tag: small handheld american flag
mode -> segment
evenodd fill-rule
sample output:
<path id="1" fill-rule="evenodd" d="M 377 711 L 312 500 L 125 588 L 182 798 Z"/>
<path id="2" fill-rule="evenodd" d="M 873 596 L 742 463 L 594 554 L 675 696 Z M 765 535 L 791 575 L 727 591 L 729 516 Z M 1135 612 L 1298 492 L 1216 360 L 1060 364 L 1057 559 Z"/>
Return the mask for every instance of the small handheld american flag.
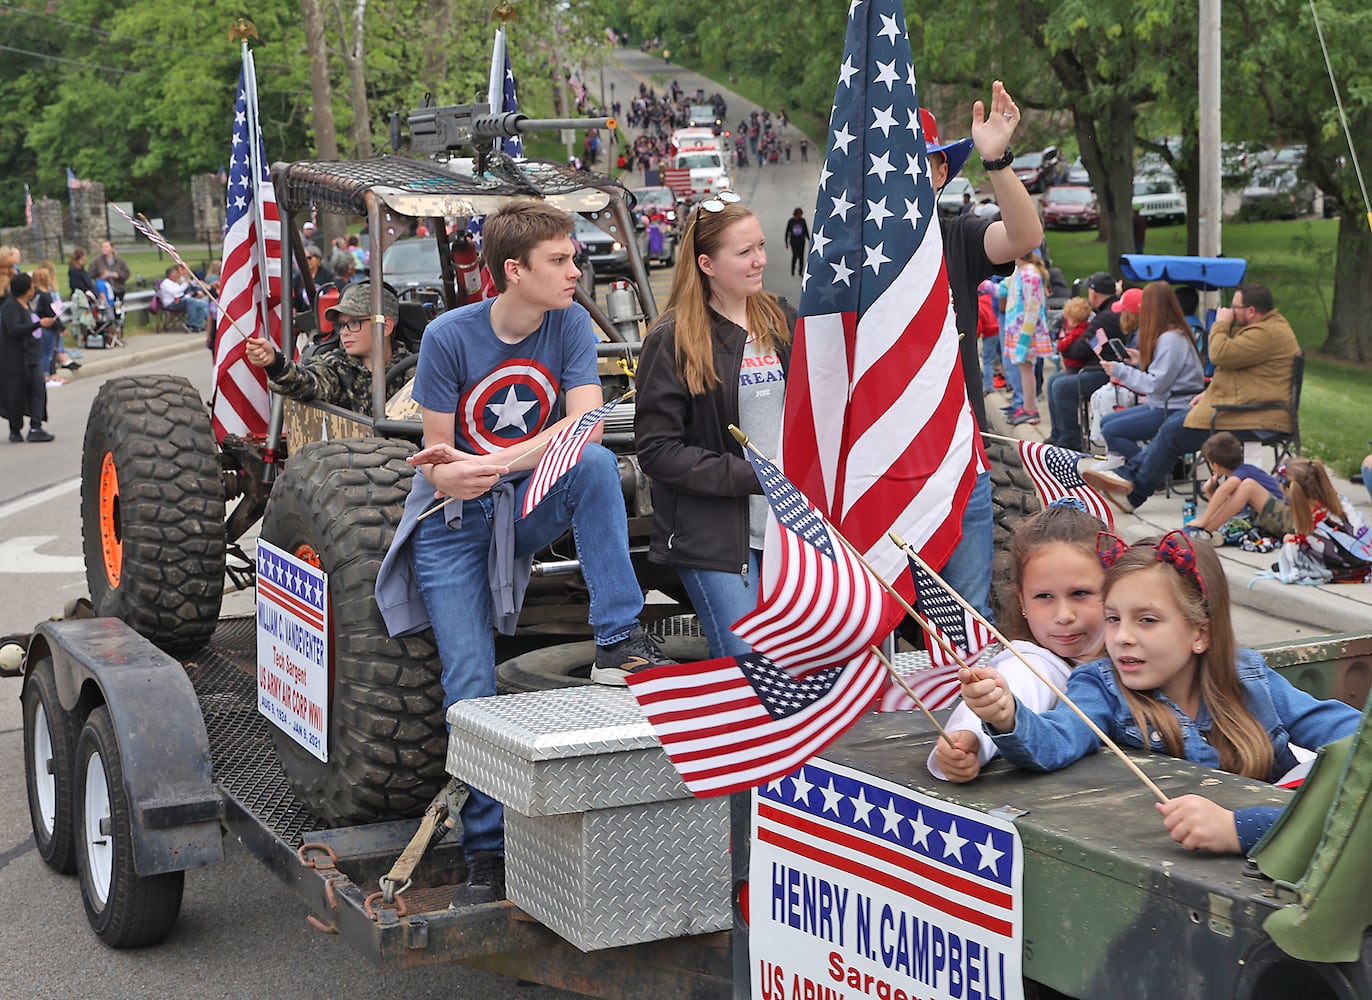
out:
<path id="1" fill-rule="evenodd" d="M 630 397 L 634 390 L 630 391 L 582 415 L 579 419 L 563 428 L 547 444 L 533 471 L 521 511 L 521 517 L 527 516 L 548 493 L 554 484 L 576 464 L 599 423 L 622 401 Z"/>

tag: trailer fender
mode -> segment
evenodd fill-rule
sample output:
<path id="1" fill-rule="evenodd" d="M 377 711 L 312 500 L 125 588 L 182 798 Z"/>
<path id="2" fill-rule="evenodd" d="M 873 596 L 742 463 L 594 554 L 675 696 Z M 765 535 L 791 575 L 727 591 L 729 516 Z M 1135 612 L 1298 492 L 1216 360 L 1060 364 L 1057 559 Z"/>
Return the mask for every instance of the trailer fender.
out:
<path id="1" fill-rule="evenodd" d="M 64 709 L 78 715 L 78 727 L 94 704 L 106 704 L 114 725 L 126 792 L 131 805 L 135 872 L 144 877 L 217 863 L 223 860 L 221 825 L 223 802 L 213 780 L 208 738 L 194 689 L 181 664 L 117 618 L 46 622 L 38 626 L 30 645 L 29 660 L 49 654 L 53 661 L 58 697 Z"/>

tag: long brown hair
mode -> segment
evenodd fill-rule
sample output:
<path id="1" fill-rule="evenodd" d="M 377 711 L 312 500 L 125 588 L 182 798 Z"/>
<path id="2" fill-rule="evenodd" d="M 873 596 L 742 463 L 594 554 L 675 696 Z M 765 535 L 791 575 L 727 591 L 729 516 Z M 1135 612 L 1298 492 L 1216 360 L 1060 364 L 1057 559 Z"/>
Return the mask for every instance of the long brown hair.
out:
<path id="1" fill-rule="evenodd" d="M 1298 534 L 1309 534 L 1314 528 L 1314 507 L 1322 506 L 1341 522 L 1347 524 L 1347 516 L 1337 491 L 1330 480 L 1322 463 L 1316 460 L 1292 457 L 1278 473 L 1284 476 L 1292 518 L 1292 527 Z"/>
<path id="2" fill-rule="evenodd" d="M 1212 727 L 1207 740 L 1219 752 L 1221 769 L 1261 780 L 1270 780 L 1275 754 L 1267 731 L 1248 709 L 1237 671 L 1237 644 L 1233 631 L 1227 582 L 1217 554 L 1211 546 L 1203 543 L 1194 545 L 1197 572 L 1204 583 L 1204 592 L 1196 581 L 1157 559 L 1157 537 L 1134 544 L 1107 569 L 1103 592 L 1107 604 L 1112 589 L 1140 571 L 1163 573 L 1180 613 L 1190 624 L 1208 626 L 1208 647 L 1196 656 L 1201 699 L 1211 715 Z M 1184 757 L 1182 729 L 1172 708 L 1159 699 L 1155 691 L 1135 692 L 1118 684 L 1148 747 L 1155 732 L 1171 756 Z"/>
<path id="3" fill-rule="evenodd" d="M 1194 341 L 1187 335 L 1190 327 L 1180 303 L 1171 285 L 1163 281 L 1153 281 L 1145 286 L 1142 293 L 1139 317 L 1138 345 L 1140 369 L 1147 370 L 1151 362 L 1156 345 L 1164 332 L 1176 330 L 1183 334 L 1195 351 Z"/>
<path id="4" fill-rule="evenodd" d="M 712 256 L 718 253 L 726 230 L 735 223 L 753 217 L 754 213 L 737 203 L 727 203 L 720 212 L 710 212 L 698 207 L 692 212 L 679 248 L 679 256 L 668 301 L 655 329 L 668 317 L 675 325 L 675 357 L 688 389 L 694 395 L 702 394 L 721 383 L 714 365 L 709 277 L 700 270 L 698 259 L 700 255 Z M 764 352 L 771 353 L 789 341 L 790 334 L 785 315 L 774 295 L 763 291 L 748 297 L 746 305 L 748 329 Z"/>
<path id="5" fill-rule="evenodd" d="M 1050 545 L 1060 544 L 1077 547 L 1094 560 L 1096 556 L 1096 539 L 1103 526 L 1099 519 L 1086 512 L 1069 507 L 1054 507 L 1050 506 L 1026 517 L 1014 529 L 1009 549 L 1010 572 L 1007 586 L 1002 587 L 1000 606 L 1004 611 L 999 617 L 1003 621 L 1002 630 L 1008 638 L 1037 641 L 1030 633 L 1019 596 L 1022 586 L 1024 567 L 1039 550 Z"/>

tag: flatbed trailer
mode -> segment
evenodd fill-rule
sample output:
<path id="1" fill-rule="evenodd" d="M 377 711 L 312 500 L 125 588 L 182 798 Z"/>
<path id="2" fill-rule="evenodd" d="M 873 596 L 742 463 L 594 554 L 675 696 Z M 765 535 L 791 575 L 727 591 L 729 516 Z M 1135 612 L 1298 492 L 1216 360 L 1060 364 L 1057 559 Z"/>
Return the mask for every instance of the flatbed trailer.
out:
<path id="1" fill-rule="evenodd" d="M 752 984 L 744 887 L 749 878 L 748 795 L 732 802 L 733 929 L 583 952 L 509 901 L 450 912 L 447 903 L 465 871 L 459 844 L 439 841 L 414 871 L 411 885 L 387 900 L 378 884 L 416 831 L 414 819 L 324 829 L 297 799 L 275 756 L 269 724 L 256 710 L 255 619 L 223 619 L 204 652 L 183 664 L 161 652 L 116 619 L 43 623 L 30 644 L 25 690 L 26 752 L 34 692 L 48 684 L 60 703 L 44 702 L 50 730 L 59 711 L 88 719 L 104 711 L 113 719 L 119 749 L 103 743 L 104 755 L 117 757 L 130 825 L 115 847 L 115 890 L 119 877 L 118 851 L 128 851 L 135 885 L 221 859 L 220 829 L 231 834 L 299 896 L 315 929 L 340 936 L 384 970 L 458 963 L 609 1000 L 709 1000 L 775 995 Z M 932 780 L 924 766 L 935 733 L 913 713 L 868 715 L 822 755 L 820 763 L 844 766 L 934 799 L 1013 819 L 1024 853 L 1023 972 L 1024 996 L 1202 998 L 1347 998 L 1372 996 L 1372 962 L 1365 947 L 1356 962 L 1303 961 L 1279 949 L 1263 927 L 1269 915 L 1302 902 L 1299 883 L 1273 882 L 1247 860 L 1185 853 L 1167 837 L 1144 788 L 1107 754 L 1097 754 L 1057 774 L 1031 775 L 994 762 L 977 782 L 956 786 Z M 1269 661 L 1321 697 L 1363 698 L 1372 669 L 1372 634 L 1270 648 Z M 1134 758 L 1169 795 L 1199 790 L 1228 806 L 1286 802 L 1292 793 L 1165 757 L 1136 754 Z M 31 805 L 42 775 L 62 754 L 26 753 Z M 1366 819 L 1340 853 L 1369 848 Z M 1370 915 L 1359 913 L 1344 931 L 1360 939 Z M 83 896 L 89 896 L 90 862 L 81 865 Z M 1338 863 L 1316 852 L 1311 869 Z"/>

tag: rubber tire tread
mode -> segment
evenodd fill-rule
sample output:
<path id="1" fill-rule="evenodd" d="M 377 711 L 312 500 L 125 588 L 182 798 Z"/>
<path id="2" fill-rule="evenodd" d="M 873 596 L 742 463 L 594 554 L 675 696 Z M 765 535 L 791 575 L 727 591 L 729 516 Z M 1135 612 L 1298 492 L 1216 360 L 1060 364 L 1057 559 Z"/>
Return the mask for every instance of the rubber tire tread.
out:
<path id="1" fill-rule="evenodd" d="M 259 537 L 290 552 L 307 543 L 317 552 L 329 580 L 332 659 L 328 763 L 320 761 L 275 726 L 271 727 L 277 753 L 298 797 L 318 819 L 331 826 L 419 816 L 446 780 L 445 769 L 447 741 L 439 660 L 430 632 L 395 639 L 389 636 L 374 598 L 376 575 L 403 513 L 414 470 L 404 461 L 415 449 L 409 442 L 374 438 L 311 442 L 292 455 L 269 498 Z"/>
<path id="2" fill-rule="evenodd" d="M 74 717 L 62 707 L 57 691 L 53 660 L 45 655 L 29 666 L 22 693 L 24 767 L 32 831 L 39 854 L 46 865 L 59 874 L 69 875 L 76 871 L 75 760 L 79 731 Z M 51 833 L 44 832 L 36 792 L 28 778 L 33 773 L 35 746 L 33 729 L 37 707 L 41 704 L 45 713 L 53 750 L 53 775 L 55 779 L 55 813 Z"/>
<path id="3" fill-rule="evenodd" d="M 184 871 L 176 871 L 144 877 L 137 874 L 134 865 L 132 814 L 126 791 L 118 743 L 108 708 L 100 705 L 89 714 L 79 739 L 76 757 L 78 845 L 77 857 L 82 896 L 90 926 L 106 945 L 118 949 L 138 948 L 160 943 L 170 933 L 180 913 L 184 887 Z M 90 883 L 84 826 L 85 775 L 88 760 L 94 751 L 101 755 L 111 806 L 111 837 L 114 844 L 114 865 L 108 898 L 102 908 Z"/>
<path id="4" fill-rule="evenodd" d="M 87 582 L 97 616 L 117 617 L 170 655 L 187 658 L 203 649 L 217 625 L 225 582 L 225 490 L 209 414 L 194 387 L 187 379 L 161 374 L 110 379 L 100 389 L 89 413 L 83 447 L 81 499 L 82 533 Z M 104 569 L 99 514 L 100 471 L 105 453 L 113 454 L 119 486 L 123 552 L 120 583 L 112 588 Z"/>
<path id="5" fill-rule="evenodd" d="M 498 692 L 504 694 L 538 691 L 564 687 L 590 685 L 590 666 L 595 656 L 595 644 L 593 639 L 554 645 L 526 652 L 501 662 L 496 669 Z M 709 659 L 709 645 L 703 636 L 667 636 L 659 645 L 667 656 L 680 662 L 690 662 Z"/>

